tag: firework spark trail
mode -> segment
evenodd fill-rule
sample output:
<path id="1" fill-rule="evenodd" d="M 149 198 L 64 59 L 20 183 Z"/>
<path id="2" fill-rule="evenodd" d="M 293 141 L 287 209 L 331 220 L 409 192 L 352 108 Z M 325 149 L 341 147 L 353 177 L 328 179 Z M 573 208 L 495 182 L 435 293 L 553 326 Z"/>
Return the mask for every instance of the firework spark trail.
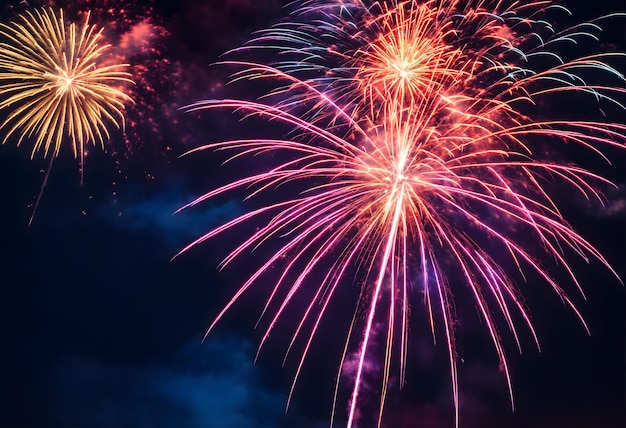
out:
<path id="1" fill-rule="evenodd" d="M 75 157 L 80 157 L 81 183 L 84 163 L 85 145 L 89 142 L 102 145 L 110 136 L 107 125 L 112 124 L 119 128 L 124 120 L 123 112 L 125 103 L 132 102 L 131 98 L 114 85 L 125 82 L 132 83 L 129 74 L 123 71 L 127 64 L 99 65 L 98 60 L 111 45 L 101 43 L 102 31 L 89 24 L 89 13 L 82 24 L 67 23 L 62 10 L 43 9 L 32 12 L 28 11 L 19 16 L 19 21 L 8 24 L 0 23 L 0 34 L 6 41 L 0 44 L 0 110 L 9 110 L 7 117 L 0 126 L 7 131 L 1 143 L 6 143 L 11 137 L 21 131 L 17 142 L 18 146 L 26 139 L 34 138 L 31 159 L 39 151 L 52 158 L 31 217 L 31 223 L 38 205 L 54 159 L 58 155 L 64 141 L 68 138 Z"/>
<path id="2" fill-rule="evenodd" d="M 400 380 L 404 383 L 408 336 L 407 314 L 415 299 L 410 290 L 421 287 L 433 337 L 437 334 L 436 315 L 440 315 L 449 358 L 456 422 L 460 421 L 453 290 L 464 284 L 470 292 L 494 346 L 513 401 L 513 387 L 498 322 L 500 317 L 521 352 L 521 339 L 513 318 L 520 315 L 539 348 L 531 315 L 514 276 L 526 281 L 529 270 L 540 276 L 588 328 L 568 292 L 554 278 L 555 271 L 564 271 L 584 299 L 583 289 L 567 259 L 571 255 L 597 260 L 618 277 L 605 258 L 568 224 L 552 195 L 555 183 L 603 203 L 598 186 L 612 183 L 576 164 L 552 160 L 549 154 L 571 142 L 608 161 L 602 148 L 625 148 L 626 124 L 538 117 L 528 107 L 563 94 L 579 94 L 624 109 L 616 97 L 625 93 L 623 75 L 608 62 L 625 54 L 605 53 L 569 58 L 558 54 L 559 45 L 594 39 L 595 23 L 581 24 L 557 33 L 546 14 L 563 8 L 548 1 L 527 2 L 451 1 L 391 1 L 366 4 L 359 1 L 303 2 L 295 15 L 301 21 L 285 23 L 260 33 L 250 44 L 232 53 L 277 52 L 283 56 L 278 63 L 231 60 L 226 63 L 244 68 L 233 75 L 233 81 L 263 79 L 277 83 L 264 102 L 238 100 L 212 100 L 195 103 L 188 110 L 231 109 L 292 126 L 290 138 L 225 141 L 198 148 L 235 152 L 228 160 L 274 153 L 275 167 L 221 186 L 188 204 L 185 208 L 236 189 L 248 189 L 249 198 L 282 187 L 284 199 L 239 216 L 194 241 L 181 252 L 233 227 L 275 214 L 228 255 L 220 267 L 272 240 L 281 246 L 250 276 L 214 320 L 206 334 L 261 276 L 283 266 L 258 322 L 265 318 L 273 301 L 283 298 L 264 332 L 259 351 L 297 294 L 310 299 L 289 343 L 287 355 L 299 337 L 307 336 L 298 364 L 289 400 L 317 330 L 341 284 L 349 283 L 351 273 L 362 287 L 339 367 L 335 397 L 348 350 L 355 348 L 358 362 L 348 409 L 347 426 L 355 425 L 366 359 L 373 357 L 372 340 L 374 322 L 387 326 L 378 420 L 381 425 L 393 354 L 399 353 Z M 517 272 L 506 273 L 503 255 L 517 266 Z M 313 272 L 324 272 L 322 282 L 313 282 Z M 620 85 L 593 83 L 608 77 Z M 527 244 L 529 235 L 540 245 Z M 423 276 L 414 280 L 413 268 Z M 540 154 L 549 142 L 548 154 Z"/>

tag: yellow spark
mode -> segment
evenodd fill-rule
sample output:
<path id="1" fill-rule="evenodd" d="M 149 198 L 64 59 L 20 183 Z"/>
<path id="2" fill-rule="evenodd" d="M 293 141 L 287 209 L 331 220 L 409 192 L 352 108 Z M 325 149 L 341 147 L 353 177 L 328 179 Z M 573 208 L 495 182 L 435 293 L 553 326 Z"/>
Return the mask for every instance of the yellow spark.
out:
<path id="1" fill-rule="evenodd" d="M 89 13 L 82 24 L 67 23 L 62 10 L 43 9 L 32 12 L 28 11 L 18 17 L 18 21 L 8 24 L 0 23 L 0 34 L 6 41 L 0 44 L 0 110 L 8 110 L 7 118 L 0 125 L 0 130 L 7 130 L 2 140 L 3 145 L 13 136 L 19 134 L 17 145 L 27 139 L 34 138 L 31 158 L 41 149 L 46 157 L 52 149 L 52 157 L 57 156 L 64 141 L 68 138 L 76 158 L 80 153 L 81 163 L 85 152 L 85 144 L 89 142 L 102 144 L 111 137 L 106 126 L 112 124 L 118 128 L 124 123 L 124 104 L 133 100 L 120 89 L 127 83 L 133 83 L 129 73 L 122 71 L 128 64 L 101 65 L 102 56 L 111 45 L 101 43 L 102 31 L 89 24 Z"/>

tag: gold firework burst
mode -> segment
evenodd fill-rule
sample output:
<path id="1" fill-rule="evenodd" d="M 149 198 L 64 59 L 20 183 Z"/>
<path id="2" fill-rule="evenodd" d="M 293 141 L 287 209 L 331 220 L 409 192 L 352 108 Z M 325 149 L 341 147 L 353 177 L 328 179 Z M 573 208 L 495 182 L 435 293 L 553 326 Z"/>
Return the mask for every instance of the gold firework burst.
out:
<path id="1" fill-rule="evenodd" d="M 82 166 L 85 143 L 102 144 L 111 137 L 106 126 L 112 124 L 119 128 L 124 122 L 124 104 L 133 100 L 121 90 L 124 84 L 132 82 L 130 74 L 124 71 L 127 64 L 102 65 L 99 61 L 110 45 L 102 43 L 102 29 L 97 30 L 95 25 L 89 25 L 89 13 L 82 24 L 67 23 L 62 10 L 42 9 L 20 15 L 17 21 L 9 24 L 0 23 L 0 36 L 4 39 L 0 44 L 0 110 L 8 111 L 5 119 L 0 125 L 0 130 L 7 130 L 2 140 L 3 145 L 11 136 L 19 134 L 18 146 L 26 139 L 35 139 L 30 158 L 42 149 L 45 157 L 52 151 L 52 158 L 57 156 L 64 141 L 68 137 L 75 157 L 80 156 Z"/>

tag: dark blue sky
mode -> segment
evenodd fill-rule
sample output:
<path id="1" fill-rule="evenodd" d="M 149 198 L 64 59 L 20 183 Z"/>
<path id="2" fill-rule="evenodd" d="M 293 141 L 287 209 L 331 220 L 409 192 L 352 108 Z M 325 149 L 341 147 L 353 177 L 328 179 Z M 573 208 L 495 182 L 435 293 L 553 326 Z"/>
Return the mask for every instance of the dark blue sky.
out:
<path id="1" fill-rule="evenodd" d="M 224 199 L 171 216 L 178 207 L 210 188 L 226 174 L 209 152 L 178 159 L 179 154 L 214 137 L 227 135 L 228 127 L 217 119 L 189 115 L 165 107 L 158 112 L 157 128 L 137 127 L 142 141 L 132 153 L 96 153 L 89 156 L 82 188 L 76 163 L 67 151 L 57 159 L 32 228 L 26 226 L 48 162 L 37 158 L 31 162 L 27 147 L 0 146 L 0 182 L 3 190 L 0 232 L 0 338 L 2 345 L 0 393 L 0 426 L 111 427 L 327 427 L 337 359 L 328 355 L 325 342 L 341 336 L 331 329 L 321 335 L 296 392 L 289 414 L 283 414 L 294 366 L 281 367 L 284 338 L 272 341 L 255 366 L 253 361 L 260 334 L 253 330 L 263 293 L 251 295 L 244 303 L 237 305 L 205 342 L 201 341 L 205 329 L 241 281 L 237 265 L 219 274 L 215 268 L 230 246 L 224 241 L 214 240 L 170 261 L 186 243 L 245 208 L 238 200 Z M 577 301 L 593 333 L 589 335 L 553 293 L 537 291 L 528 296 L 543 347 L 539 354 L 527 339 L 524 355 L 509 352 L 517 407 L 511 412 L 505 383 L 483 329 L 473 329 L 471 321 L 463 327 L 461 343 L 466 357 L 461 369 L 461 415 L 463 428 L 616 428 L 625 426 L 625 287 L 597 264 L 576 266 L 589 299 Z M 213 95 L 227 74 L 207 68 L 224 51 L 240 45 L 254 29 L 265 28 L 282 15 L 280 1 L 224 0 L 183 0 L 175 4 L 158 0 L 155 11 L 169 34 L 158 50 L 181 67 L 181 73 L 159 76 L 150 102 L 179 106 Z M 409 365 L 408 384 L 404 391 L 390 393 L 387 411 L 388 427 L 453 427 L 445 348 L 415 334 Z M 623 279 L 625 270 L 624 155 L 607 173 L 623 187 L 609 195 L 613 202 L 607 209 L 589 209 L 571 202 L 571 222 L 605 255 Z M 568 2 L 580 20 L 625 7 L 616 1 L 590 6 L 582 2 Z M 603 40 L 624 49 L 623 25 L 608 24 Z M 12 12 L 2 10 L 5 21 Z M 164 65 L 150 57 L 150 64 Z"/>

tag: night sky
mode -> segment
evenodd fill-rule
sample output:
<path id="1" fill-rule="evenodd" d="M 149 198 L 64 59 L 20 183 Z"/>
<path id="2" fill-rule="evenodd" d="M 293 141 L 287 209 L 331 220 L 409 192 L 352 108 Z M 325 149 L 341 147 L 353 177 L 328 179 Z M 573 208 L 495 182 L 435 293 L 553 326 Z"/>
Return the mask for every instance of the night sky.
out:
<path id="1" fill-rule="evenodd" d="M 0 147 L 0 182 L 3 188 L 0 233 L 0 342 L 2 347 L 0 387 L 0 426 L 90 427 L 328 427 L 336 369 L 343 344 L 341 333 L 328 324 L 316 341 L 287 415 L 284 411 L 295 363 L 281 367 L 288 331 L 280 328 L 254 365 L 253 361 L 262 331 L 253 330 L 266 294 L 255 290 L 238 303 L 204 342 L 202 337 L 212 320 L 241 283 L 249 261 L 245 257 L 220 273 L 216 267 L 240 234 L 209 241 L 172 260 L 173 256 L 196 237 L 246 209 L 239 198 L 224 198 L 172 215 L 177 208 L 231 178 L 238 168 L 219 167 L 224 158 L 205 152 L 179 158 L 186 150 L 220 139 L 256 135 L 254 130 L 223 113 L 186 114 L 177 108 L 205 98 L 247 96 L 241 88 L 224 87 L 229 71 L 211 66 L 227 50 L 240 46 L 256 29 L 266 28 L 287 15 L 280 0 L 161 0 L 150 8 L 147 2 L 111 2 L 126 7 L 125 20 L 136 23 L 149 16 L 152 29 L 145 44 L 124 44 L 132 70 L 140 76 L 133 94 L 138 104 L 128 108 L 126 137 L 116 134 L 103 154 L 93 148 L 87 158 L 82 187 L 77 162 L 67 149 L 56 160 L 32 226 L 27 225 L 49 162 L 38 155 L 31 161 L 28 143 L 17 149 L 13 140 Z M 545 283 L 527 295 L 542 346 L 541 354 L 533 346 L 531 336 L 524 336 L 524 355 L 509 349 L 516 409 L 511 412 L 506 383 L 484 328 L 477 320 L 460 325 L 461 428 L 625 428 L 625 291 L 621 283 L 595 261 L 588 265 L 576 260 L 573 264 L 589 299 L 574 298 L 592 331 L 591 336 Z M 421 308 L 415 308 L 415 337 L 411 337 L 408 384 L 401 393 L 394 388 L 389 394 L 385 426 L 435 428 L 455 426 L 445 344 L 432 345 Z M 612 202 L 604 208 L 573 199 L 564 205 L 571 224 L 604 254 L 620 276 L 624 279 L 626 254 L 624 152 L 609 152 L 616 162 L 600 171 L 620 185 L 620 190 L 606 192 Z M 578 21 L 625 8 L 621 0 L 567 3 Z M 600 41 L 612 50 L 624 51 L 624 19 L 607 25 Z M 114 46 L 130 31 L 121 20 L 105 32 Z M 13 0 L 0 9 L 3 23 L 25 7 Z M 58 5 L 77 11 L 83 2 L 57 1 Z M 106 13 L 94 13 L 95 23 L 106 27 Z M 584 107 L 568 106 L 579 113 Z M 477 318 L 471 307 L 465 312 Z M 624 120 L 622 111 L 614 120 Z"/>

